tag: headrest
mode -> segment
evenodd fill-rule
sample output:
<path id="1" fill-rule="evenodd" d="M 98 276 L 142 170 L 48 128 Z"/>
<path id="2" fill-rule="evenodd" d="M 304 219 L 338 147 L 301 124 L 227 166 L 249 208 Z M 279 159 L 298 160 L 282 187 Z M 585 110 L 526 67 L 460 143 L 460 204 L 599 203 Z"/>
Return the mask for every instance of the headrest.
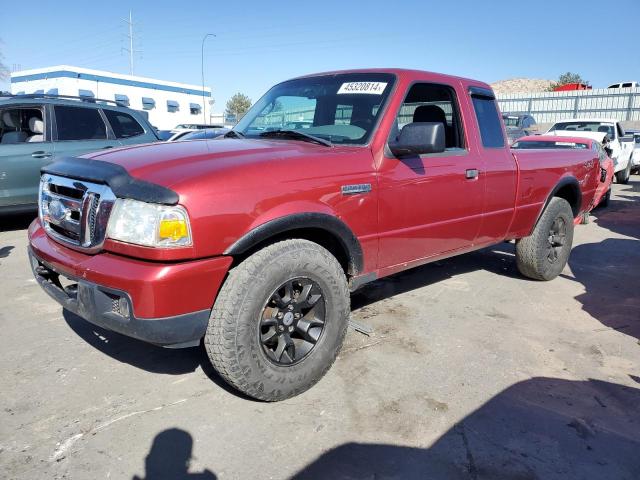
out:
<path id="1" fill-rule="evenodd" d="M 446 116 L 444 111 L 439 107 L 435 105 L 423 105 L 416 108 L 413 115 L 413 122 L 438 122 L 442 123 L 446 125 Z"/>
<path id="2" fill-rule="evenodd" d="M 604 125 L 598 127 L 598 132 L 607 132 L 609 131 L 609 127 Z"/>
<path id="3" fill-rule="evenodd" d="M 43 132 L 43 121 L 36 117 L 32 117 L 29 121 L 29 129 L 35 134 L 42 134 Z"/>
<path id="4" fill-rule="evenodd" d="M 17 128 L 17 126 L 12 115 L 10 111 L 7 111 L 3 113 L 2 119 L 5 125 L 12 128 Z"/>

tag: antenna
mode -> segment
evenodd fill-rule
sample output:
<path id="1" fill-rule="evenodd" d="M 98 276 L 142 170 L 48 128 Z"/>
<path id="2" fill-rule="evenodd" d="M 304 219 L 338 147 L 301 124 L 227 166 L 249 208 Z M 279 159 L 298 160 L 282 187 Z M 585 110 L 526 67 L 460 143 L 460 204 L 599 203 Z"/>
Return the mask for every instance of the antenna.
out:
<path id="1" fill-rule="evenodd" d="M 134 23 L 132 17 L 132 12 L 130 9 L 129 15 L 129 19 L 121 19 L 128 24 L 128 35 L 127 35 L 129 42 L 129 48 L 122 48 L 122 50 L 128 52 L 129 54 L 130 74 L 133 75 L 134 73 L 134 57 L 135 53 L 141 52 L 138 50 L 134 49 L 134 38 L 133 29 Z"/>

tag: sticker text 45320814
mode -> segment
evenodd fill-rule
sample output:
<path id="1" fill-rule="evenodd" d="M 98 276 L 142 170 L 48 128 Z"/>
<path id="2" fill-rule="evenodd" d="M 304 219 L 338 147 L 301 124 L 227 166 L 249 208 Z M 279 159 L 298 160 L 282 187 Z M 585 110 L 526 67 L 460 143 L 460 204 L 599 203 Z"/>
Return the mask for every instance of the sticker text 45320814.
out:
<path id="1" fill-rule="evenodd" d="M 387 82 L 348 82 L 342 84 L 337 93 L 338 94 L 368 94 L 381 95 L 384 91 L 387 85 Z"/>

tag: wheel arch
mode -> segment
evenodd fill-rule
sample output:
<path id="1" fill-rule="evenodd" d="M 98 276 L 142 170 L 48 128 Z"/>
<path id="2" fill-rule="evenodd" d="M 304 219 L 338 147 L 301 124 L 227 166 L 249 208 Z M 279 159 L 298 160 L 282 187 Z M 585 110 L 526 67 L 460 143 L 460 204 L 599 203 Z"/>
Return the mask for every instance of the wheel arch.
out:
<path id="1" fill-rule="evenodd" d="M 343 221 L 332 215 L 315 212 L 306 212 L 286 215 L 266 222 L 250 230 L 237 240 L 225 250 L 224 254 L 234 256 L 234 262 L 241 261 L 248 256 L 263 247 L 281 240 L 296 238 L 306 239 L 319 244 L 331 252 L 336 258 L 347 275 L 355 276 L 363 271 L 364 261 L 362 248 L 359 241 L 353 232 Z"/>
<path id="2" fill-rule="evenodd" d="M 565 199 L 569 204 L 572 210 L 574 218 L 579 215 L 582 204 L 582 194 L 578 180 L 572 176 L 566 176 L 561 178 L 547 196 L 545 202 L 536 219 L 534 227 L 537 225 L 542 215 L 548 206 L 552 198 L 556 197 Z"/>

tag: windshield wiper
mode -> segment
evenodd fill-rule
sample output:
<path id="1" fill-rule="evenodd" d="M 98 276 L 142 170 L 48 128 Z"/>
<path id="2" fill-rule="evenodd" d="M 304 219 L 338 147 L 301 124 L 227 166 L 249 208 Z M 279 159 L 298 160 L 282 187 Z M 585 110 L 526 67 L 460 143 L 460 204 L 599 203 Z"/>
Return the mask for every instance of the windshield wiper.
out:
<path id="1" fill-rule="evenodd" d="M 295 130 L 274 130 L 261 133 L 259 136 L 266 138 L 270 137 L 281 138 L 287 138 L 311 142 L 319 144 L 330 147 L 334 146 L 330 141 L 305 133 Z"/>
<path id="2" fill-rule="evenodd" d="M 230 131 L 225 134 L 224 133 L 224 138 L 243 138 L 246 136 L 240 132 L 232 130 L 230 130 Z"/>

